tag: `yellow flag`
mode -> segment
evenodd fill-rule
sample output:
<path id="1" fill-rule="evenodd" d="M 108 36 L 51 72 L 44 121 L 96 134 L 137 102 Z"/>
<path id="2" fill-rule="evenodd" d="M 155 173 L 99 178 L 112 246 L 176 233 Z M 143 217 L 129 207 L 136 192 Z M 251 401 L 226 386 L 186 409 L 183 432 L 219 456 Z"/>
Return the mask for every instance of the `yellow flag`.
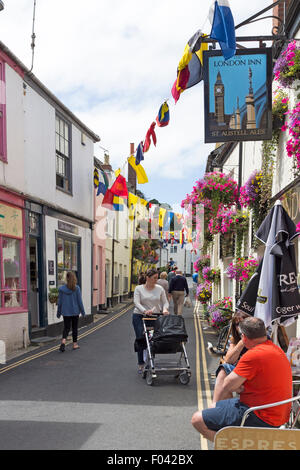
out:
<path id="1" fill-rule="evenodd" d="M 134 206 L 136 205 L 138 200 L 138 196 L 134 195 L 133 193 L 129 192 L 128 195 L 128 207 Z"/>
<path id="2" fill-rule="evenodd" d="M 117 177 L 121 172 L 120 168 L 119 167 L 116 171 L 115 169 L 115 176 Z"/>
<path id="3" fill-rule="evenodd" d="M 128 161 L 132 167 L 135 171 L 137 176 L 137 180 L 139 184 L 143 184 L 148 182 L 148 179 L 144 169 L 141 164 L 137 165 L 135 163 L 135 158 L 134 156 L 130 156 L 128 159 Z"/>
<path id="4" fill-rule="evenodd" d="M 161 207 L 160 206 L 159 213 L 159 226 L 162 227 L 163 227 L 164 218 L 166 213 L 166 209 L 165 209 Z"/>
<path id="5" fill-rule="evenodd" d="M 130 191 L 128 194 L 128 204 L 129 212 L 128 216 L 131 221 L 132 219 L 133 221 L 136 208 L 137 200 L 138 202 L 138 197 L 132 193 Z"/>

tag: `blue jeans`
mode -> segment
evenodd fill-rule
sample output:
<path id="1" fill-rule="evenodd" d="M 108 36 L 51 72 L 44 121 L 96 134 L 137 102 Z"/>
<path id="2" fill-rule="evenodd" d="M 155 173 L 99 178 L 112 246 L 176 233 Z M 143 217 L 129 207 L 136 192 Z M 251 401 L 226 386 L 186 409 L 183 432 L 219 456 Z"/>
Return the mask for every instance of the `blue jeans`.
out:
<path id="1" fill-rule="evenodd" d="M 142 314 L 133 313 L 132 320 L 132 322 L 136 337 L 136 339 L 140 339 L 144 337 L 144 333 L 143 322 L 142 320 L 143 316 Z M 139 365 L 143 365 L 144 364 L 143 355 L 143 349 L 139 348 L 137 352 L 138 363 Z"/>
<path id="2" fill-rule="evenodd" d="M 221 400 L 216 403 L 216 407 L 202 410 L 202 417 L 206 425 L 210 430 L 217 431 L 224 427 L 231 426 L 240 426 L 245 411 L 250 407 L 240 402 L 238 398 L 233 398 L 231 399 Z M 275 427 L 263 421 L 253 412 L 246 418 L 245 426 L 250 427 L 268 427 L 272 428 Z"/>

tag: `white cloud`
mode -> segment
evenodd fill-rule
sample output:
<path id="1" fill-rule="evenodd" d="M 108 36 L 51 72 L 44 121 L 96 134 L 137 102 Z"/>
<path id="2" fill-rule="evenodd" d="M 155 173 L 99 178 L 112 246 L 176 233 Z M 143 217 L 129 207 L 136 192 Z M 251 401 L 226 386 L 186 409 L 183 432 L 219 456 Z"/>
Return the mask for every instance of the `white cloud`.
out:
<path id="1" fill-rule="evenodd" d="M 101 145 L 109 150 L 112 162 L 115 167 L 122 165 L 129 154 L 129 145 L 131 141 L 137 145 L 139 141 L 144 139 L 147 129 L 155 118 L 159 108 L 165 98 L 170 98 L 171 121 L 168 127 L 156 129 L 158 142 L 156 148 L 152 145 L 145 157 L 144 165 L 150 178 L 168 178 L 171 183 L 189 178 L 191 189 L 195 180 L 202 176 L 206 159 L 213 146 L 204 144 L 203 101 L 203 86 L 199 85 L 184 92 L 175 107 L 170 91 L 176 76 L 176 69 L 187 40 L 205 23 L 204 32 L 209 33 L 210 25 L 206 20 L 211 1 L 190 0 L 187 7 L 179 0 L 84 0 L 37 0 L 35 30 L 36 34 L 35 60 L 33 73 L 96 133 L 101 137 Z M 0 14 L 1 39 L 29 68 L 31 64 L 31 39 L 33 0 L 5 0 L 5 8 Z M 249 3 L 238 0 L 231 0 L 230 4 L 237 24 L 270 4 L 270 0 L 253 0 Z M 270 21 L 266 20 L 237 30 L 238 35 L 271 34 Z M 103 153 L 96 143 L 96 154 L 101 157 Z"/>

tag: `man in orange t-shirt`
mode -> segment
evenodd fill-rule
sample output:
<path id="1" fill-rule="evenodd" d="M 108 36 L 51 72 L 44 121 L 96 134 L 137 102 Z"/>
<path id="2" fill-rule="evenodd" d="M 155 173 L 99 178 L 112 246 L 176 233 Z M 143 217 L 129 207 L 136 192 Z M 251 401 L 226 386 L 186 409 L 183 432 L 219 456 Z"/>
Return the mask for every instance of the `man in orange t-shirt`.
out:
<path id="1" fill-rule="evenodd" d="M 242 341 L 248 350 L 240 359 L 234 370 L 225 378 L 223 386 L 225 392 L 239 392 L 241 397 L 218 401 L 215 406 L 195 413 L 192 418 L 192 425 L 205 437 L 213 441 L 217 430 L 227 426 L 239 426 L 245 411 L 251 407 L 281 401 L 292 397 L 292 374 L 290 365 L 284 352 L 267 338 L 264 322 L 260 319 L 255 317 L 248 317 L 239 324 L 242 336 Z M 278 406 L 255 411 L 247 417 L 245 425 L 255 427 L 279 427 L 288 420 L 290 409 L 290 404 Z"/>

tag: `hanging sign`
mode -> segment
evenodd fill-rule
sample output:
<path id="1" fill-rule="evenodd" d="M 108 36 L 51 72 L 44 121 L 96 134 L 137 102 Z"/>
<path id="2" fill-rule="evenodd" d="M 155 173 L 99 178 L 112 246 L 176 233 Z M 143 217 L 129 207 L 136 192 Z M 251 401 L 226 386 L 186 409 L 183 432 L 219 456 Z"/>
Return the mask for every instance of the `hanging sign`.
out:
<path id="1" fill-rule="evenodd" d="M 272 136 L 272 49 L 266 48 L 237 50 L 235 56 L 226 61 L 220 51 L 213 50 L 204 52 L 204 94 L 205 116 L 205 143 L 236 141 L 270 140 Z"/>

